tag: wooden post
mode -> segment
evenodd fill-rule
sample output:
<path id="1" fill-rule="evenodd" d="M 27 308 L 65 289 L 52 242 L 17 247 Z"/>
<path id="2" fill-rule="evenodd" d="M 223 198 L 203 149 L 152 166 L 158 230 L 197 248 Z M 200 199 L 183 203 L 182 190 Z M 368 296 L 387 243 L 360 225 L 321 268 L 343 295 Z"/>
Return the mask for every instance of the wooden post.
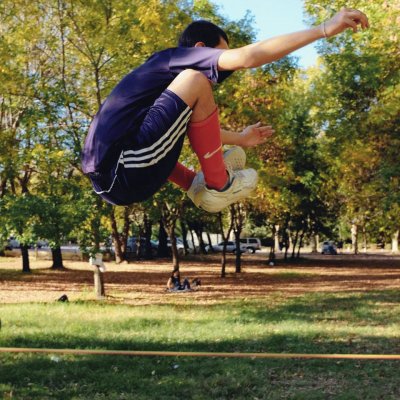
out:
<path id="1" fill-rule="evenodd" d="M 99 266 L 95 265 L 94 268 L 94 282 L 95 292 L 97 299 L 104 299 L 105 297 L 105 292 L 104 285 L 103 274 L 101 271 Z"/>
<path id="2" fill-rule="evenodd" d="M 102 258 L 102 254 L 98 253 L 94 256 L 96 257 L 91 257 L 89 262 L 94 268 L 94 286 L 96 298 L 100 300 L 105 298 L 105 294 L 104 279 L 103 274 L 105 271 L 105 267 Z"/>

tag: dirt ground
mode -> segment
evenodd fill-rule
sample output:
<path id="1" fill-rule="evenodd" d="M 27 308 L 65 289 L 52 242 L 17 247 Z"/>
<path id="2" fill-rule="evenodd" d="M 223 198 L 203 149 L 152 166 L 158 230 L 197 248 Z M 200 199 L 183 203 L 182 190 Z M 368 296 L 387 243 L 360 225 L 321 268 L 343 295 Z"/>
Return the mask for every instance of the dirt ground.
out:
<path id="1" fill-rule="evenodd" d="M 234 256 L 228 256 L 226 279 L 220 279 L 220 256 L 182 258 L 180 268 L 182 277 L 199 278 L 202 284 L 199 290 L 183 293 L 169 293 L 164 289 L 171 270 L 171 262 L 167 260 L 142 261 L 120 265 L 108 263 L 104 278 L 107 301 L 137 305 L 184 302 L 215 303 L 229 299 L 243 299 L 268 297 L 272 294 L 288 296 L 294 296 L 309 292 L 349 292 L 400 289 L 400 256 L 378 255 L 343 255 L 333 256 L 307 255 L 298 262 L 284 262 L 279 259 L 274 267 L 267 264 L 265 254 L 243 255 L 242 264 L 242 273 L 234 274 Z M 53 302 L 65 293 L 71 301 L 95 299 L 92 268 L 87 263 L 75 261 L 64 261 L 65 269 L 61 271 L 50 270 L 50 261 L 31 260 L 32 274 L 22 274 L 21 258 L 2 258 L 0 260 L 0 303 L 39 302 Z"/>

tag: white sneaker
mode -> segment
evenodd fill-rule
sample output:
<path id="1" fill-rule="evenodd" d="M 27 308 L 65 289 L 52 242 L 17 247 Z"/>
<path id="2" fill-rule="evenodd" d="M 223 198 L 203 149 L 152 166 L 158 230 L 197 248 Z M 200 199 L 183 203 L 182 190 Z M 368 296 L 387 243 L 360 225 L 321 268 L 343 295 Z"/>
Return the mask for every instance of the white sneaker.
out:
<path id="1" fill-rule="evenodd" d="M 195 176 L 190 187 L 187 192 L 187 195 L 197 207 L 199 207 L 195 200 L 199 195 L 201 191 L 203 191 L 205 187 L 205 183 L 203 171 L 199 171 Z"/>
<path id="2" fill-rule="evenodd" d="M 246 153 L 241 147 L 237 146 L 233 146 L 224 152 L 223 158 L 228 170 L 239 170 L 244 169 L 246 162 Z M 200 191 L 204 189 L 205 185 L 204 174 L 200 171 L 195 177 L 190 187 L 187 192 L 188 197 L 194 202 L 194 200 Z"/>
<path id="3" fill-rule="evenodd" d="M 248 197 L 256 187 L 258 179 L 257 172 L 253 169 L 246 169 L 242 170 L 238 170 L 229 172 L 230 186 L 223 191 L 220 191 L 208 188 L 204 185 L 191 193 L 189 192 L 192 187 L 188 191 L 188 195 L 197 207 L 201 208 L 208 212 L 215 213 L 236 202 L 244 199 Z M 198 177 L 200 173 L 194 178 L 203 179 L 204 181 L 204 177 Z"/>

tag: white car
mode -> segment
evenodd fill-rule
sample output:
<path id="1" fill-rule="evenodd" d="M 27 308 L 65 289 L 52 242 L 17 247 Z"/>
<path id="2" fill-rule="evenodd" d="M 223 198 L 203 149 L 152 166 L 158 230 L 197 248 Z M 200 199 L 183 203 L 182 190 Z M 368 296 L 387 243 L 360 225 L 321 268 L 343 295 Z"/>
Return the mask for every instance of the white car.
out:
<path id="1" fill-rule="evenodd" d="M 236 246 L 235 242 L 231 241 L 227 241 L 226 244 L 226 252 L 235 253 L 236 253 Z M 221 242 L 217 244 L 212 246 L 215 252 L 222 252 L 223 250 L 223 248 L 224 242 Z M 240 251 L 243 252 L 241 253 L 246 252 L 246 247 L 241 244 L 240 247 Z M 206 246 L 206 251 L 208 252 L 212 251 L 210 247 L 211 246 Z"/>
<path id="2" fill-rule="evenodd" d="M 183 241 L 183 239 L 177 237 L 176 240 L 176 247 L 179 255 L 184 255 L 185 253 L 185 247 Z M 168 236 L 167 241 L 167 246 L 170 250 L 171 252 L 171 247 L 172 247 L 170 238 Z M 157 239 L 156 241 L 152 241 L 157 247 L 157 249 L 159 245 L 159 241 Z"/>
<path id="3" fill-rule="evenodd" d="M 261 242 L 259 238 L 241 238 L 240 241 L 241 244 L 241 248 L 244 247 L 246 248 L 246 251 L 251 253 L 255 253 L 256 250 L 261 250 Z"/>
<path id="4" fill-rule="evenodd" d="M 185 251 L 184 242 L 183 244 L 183 239 L 177 237 L 176 240 L 176 247 L 179 255 L 183 255 Z M 167 241 L 167 245 L 170 249 L 172 247 L 170 238 L 168 236 Z"/>

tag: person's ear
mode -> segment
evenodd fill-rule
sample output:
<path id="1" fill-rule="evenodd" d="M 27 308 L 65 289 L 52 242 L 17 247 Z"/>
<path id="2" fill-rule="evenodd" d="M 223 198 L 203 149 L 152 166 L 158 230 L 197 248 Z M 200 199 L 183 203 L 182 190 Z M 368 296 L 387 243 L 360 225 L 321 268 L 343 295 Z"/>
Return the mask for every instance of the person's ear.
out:
<path id="1" fill-rule="evenodd" d="M 194 46 L 195 47 L 206 47 L 204 42 L 196 42 Z"/>

